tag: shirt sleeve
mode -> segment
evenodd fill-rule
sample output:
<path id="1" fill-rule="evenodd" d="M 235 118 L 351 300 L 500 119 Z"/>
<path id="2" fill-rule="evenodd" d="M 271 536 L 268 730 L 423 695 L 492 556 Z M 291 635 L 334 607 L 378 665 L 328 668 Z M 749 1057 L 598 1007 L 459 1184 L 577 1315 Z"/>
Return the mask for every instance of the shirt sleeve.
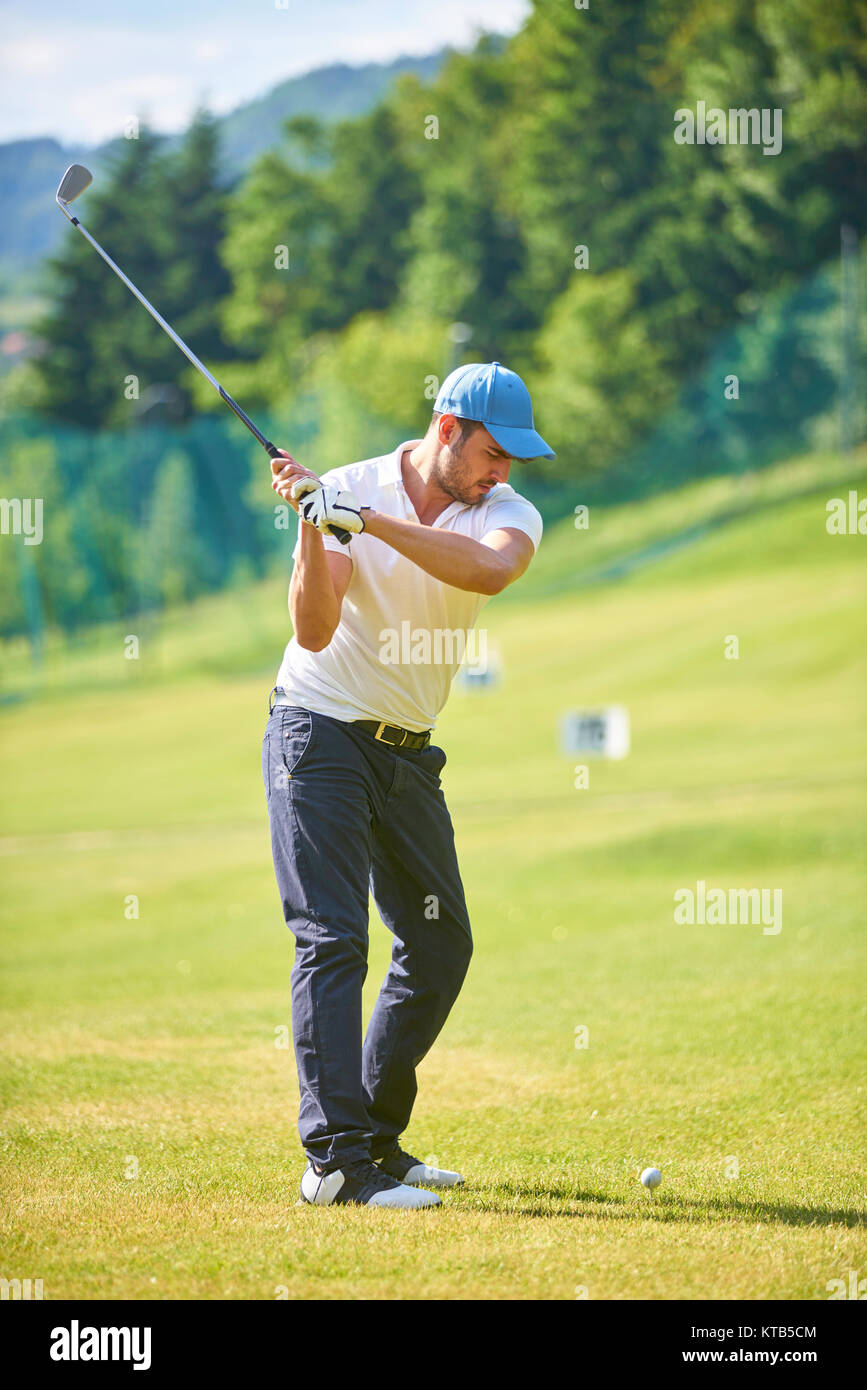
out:
<path id="1" fill-rule="evenodd" d="M 353 559 L 351 543 L 344 545 L 335 537 L 322 532 L 323 543 L 325 550 L 343 554 Z M 297 559 L 300 548 L 301 527 L 305 524 L 299 516 L 297 537 L 292 556 L 293 561 Z"/>
<path id="2" fill-rule="evenodd" d="M 498 499 L 492 499 L 487 509 L 484 526 L 483 538 L 494 531 L 506 528 L 518 529 L 528 535 L 537 551 L 543 532 L 543 523 L 540 512 L 525 498 L 513 492 Z"/>

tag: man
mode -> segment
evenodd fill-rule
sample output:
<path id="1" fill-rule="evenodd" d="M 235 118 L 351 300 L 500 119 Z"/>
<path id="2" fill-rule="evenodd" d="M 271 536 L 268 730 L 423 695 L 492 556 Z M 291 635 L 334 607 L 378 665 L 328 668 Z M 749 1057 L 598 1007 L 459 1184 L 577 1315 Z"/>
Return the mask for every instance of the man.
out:
<path id="1" fill-rule="evenodd" d="M 299 534 L 288 600 L 295 633 L 284 654 L 263 746 L 263 774 L 268 801 L 275 869 L 286 921 L 297 940 L 292 982 L 292 1022 L 301 1096 L 299 1130 L 308 1161 L 300 1189 L 305 1202 L 417 1208 L 441 1204 L 433 1189 L 458 1185 L 460 1174 L 429 1167 L 399 1147 L 417 1092 L 416 1069 L 438 1035 L 462 986 L 473 946 L 450 818 L 439 782 L 446 756 L 429 738 L 461 658 L 461 643 L 430 642 L 440 662 L 397 664 L 389 636 L 404 629 L 442 635 L 471 631 L 486 600 L 525 573 L 541 537 L 543 523 L 535 508 L 506 484 L 512 460 L 554 455 L 534 428 L 530 396 L 519 376 L 494 363 L 461 367 L 443 383 L 425 439 L 403 444 L 391 455 L 332 470 L 322 481 L 287 456 L 272 462 L 274 489 L 300 511 Z M 382 919 L 394 935 L 392 958 L 362 1045 L 362 988 L 367 969 L 369 885 Z"/>

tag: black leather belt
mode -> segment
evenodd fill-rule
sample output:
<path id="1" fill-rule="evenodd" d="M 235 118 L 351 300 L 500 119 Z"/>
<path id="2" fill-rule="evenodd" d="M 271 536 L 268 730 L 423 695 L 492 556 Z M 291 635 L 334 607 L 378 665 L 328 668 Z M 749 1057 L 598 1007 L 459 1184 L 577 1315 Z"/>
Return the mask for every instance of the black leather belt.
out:
<path id="1" fill-rule="evenodd" d="M 387 723 L 374 720 L 352 721 L 352 725 L 379 740 L 392 747 L 421 751 L 430 744 L 431 732 L 416 733 Z M 291 705 L 292 702 L 279 696 L 286 696 L 281 687 L 276 687 L 270 692 L 269 703 L 269 712 L 273 712 L 274 707 Z"/>
<path id="2" fill-rule="evenodd" d="M 431 735 L 429 730 L 422 733 L 415 733 L 397 726 L 373 720 L 353 721 L 353 726 L 371 735 L 376 739 L 383 742 L 389 746 L 409 749 L 415 751 L 421 751 L 429 745 Z"/>

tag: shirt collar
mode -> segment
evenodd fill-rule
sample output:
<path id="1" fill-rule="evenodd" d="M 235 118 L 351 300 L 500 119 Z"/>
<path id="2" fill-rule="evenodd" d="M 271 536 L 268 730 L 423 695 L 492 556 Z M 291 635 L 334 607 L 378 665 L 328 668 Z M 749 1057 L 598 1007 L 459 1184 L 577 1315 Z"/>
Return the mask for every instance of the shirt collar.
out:
<path id="1" fill-rule="evenodd" d="M 377 480 L 380 486 L 392 485 L 402 483 L 401 457 L 407 448 L 414 448 L 422 441 L 415 439 L 402 442 L 391 454 L 383 456 L 380 460 L 377 472 Z"/>

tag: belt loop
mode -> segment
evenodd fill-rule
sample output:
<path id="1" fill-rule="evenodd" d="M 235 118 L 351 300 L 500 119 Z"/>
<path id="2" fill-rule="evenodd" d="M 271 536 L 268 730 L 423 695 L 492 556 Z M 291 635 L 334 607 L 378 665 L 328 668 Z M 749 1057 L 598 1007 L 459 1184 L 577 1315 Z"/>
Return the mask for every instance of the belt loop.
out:
<path id="1" fill-rule="evenodd" d="M 268 709 L 269 717 L 273 713 L 274 705 L 274 696 L 278 693 L 278 688 L 276 685 L 271 691 L 269 697 L 269 705 Z"/>

